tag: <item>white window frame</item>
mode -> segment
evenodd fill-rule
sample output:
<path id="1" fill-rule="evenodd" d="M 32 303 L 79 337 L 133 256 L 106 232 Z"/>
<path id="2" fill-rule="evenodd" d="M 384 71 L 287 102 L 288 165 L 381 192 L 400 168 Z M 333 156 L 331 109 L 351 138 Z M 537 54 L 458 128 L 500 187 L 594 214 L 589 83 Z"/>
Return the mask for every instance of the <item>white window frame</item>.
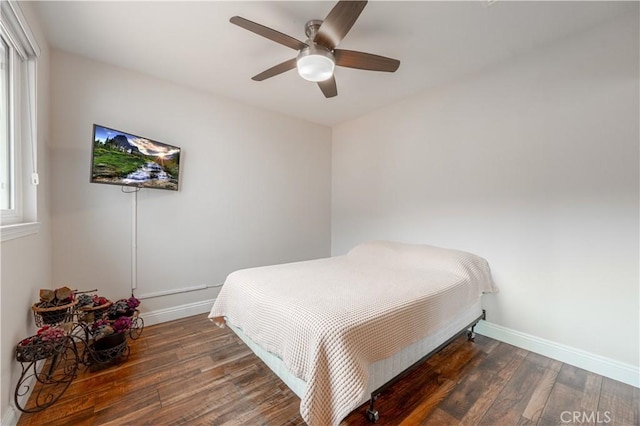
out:
<path id="1" fill-rule="evenodd" d="M 39 232 L 36 210 L 37 199 L 36 186 L 38 182 L 36 154 L 37 150 L 36 81 L 36 61 L 40 53 L 40 49 L 32 32 L 17 2 L 13 0 L 1 0 L 0 5 L 0 34 L 10 49 L 9 67 L 10 71 L 9 96 L 11 100 L 9 107 L 10 128 L 8 144 L 10 152 L 9 161 L 13 203 L 10 209 L 1 209 L 0 214 L 1 221 L 0 232 L 2 242 Z"/>

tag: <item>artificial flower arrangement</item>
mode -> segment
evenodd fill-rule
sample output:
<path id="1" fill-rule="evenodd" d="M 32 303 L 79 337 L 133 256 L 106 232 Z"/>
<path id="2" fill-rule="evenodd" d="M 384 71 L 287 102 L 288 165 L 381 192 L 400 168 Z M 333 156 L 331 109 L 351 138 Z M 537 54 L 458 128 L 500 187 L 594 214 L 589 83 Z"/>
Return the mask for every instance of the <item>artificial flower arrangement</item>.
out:
<path id="1" fill-rule="evenodd" d="M 123 316 L 126 317 L 130 317 L 134 314 L 136 309 L 140 304 L 140 300 L 132 296 L 128 299 L 121 299 L 113 303 L 110 307 L 108 313 L 109 319 L 117 319 Z"/>
<path id="2" fill-rule="evenodd" d="M 88 307 L 86 308 L 99 307 L 107 304 L 111 302 L 106 298 L 101 296 L 95 295 L 92 296 L 87 294 L 82 294 L 77 297 L 77 305 L 80 309 L 80 307 Z"/>
<path id="3" fill-rule="evenodd" d="M 107 298 L 101 296 L 95 295 L 82 294 L 77 297 L 77 307 L 82 312 L 81 321 L 88 323 L 94 322 L 96 320 L 102 318 L 105 313 L 112 304 Z"/>
<path id="4" fill-rule="evenodd" d="M 99 320 L 93 323 L 91 327 L 92 335 L 95 342 L 105 337 L 115 334 L 122 333 L 127 331 L 131 328 L 132 324 L 131 318 L 123 316 L 112 322 L 105 320 Z"/>
<path id="5" fill-rule="evenodd" d="M 16 357 L 19 362 L 31 362 L 47 358 L 57 351 L 61 351 L 64 347 L 64 340 L 67 335 L 66 331 L 62 328 L 57 326 L 44 325 L 38 330 L 36 335 L 28 337 L 19 342 L 16 348 Z"/>
<path id="6" fill-rule="evenodd" d="M 121 345 L 125 345 L 127 333 L 131 328 L 133 323 L 130 317 L 122 316 L 114 321 L 102 320 L 95 321 L 91 327 L 91 332 L 93 339 L 93 343 L 92 348 L 99 353 L 103 351 L 110 351 L 111 349 L 116 347 L 121 348 Z M 118 350 L 118 356 L 123 354 L 122 353 L 119 348 Z"/>
<path id="7" fill-rule="evenodd" d="M 30 337 L 22 340 L 18 345 L 24 346 L 41 343 L 58 339 L 67 335 L 64 329 L 56 326 L 45 325 L 38 330 L 36 335 Z"/>

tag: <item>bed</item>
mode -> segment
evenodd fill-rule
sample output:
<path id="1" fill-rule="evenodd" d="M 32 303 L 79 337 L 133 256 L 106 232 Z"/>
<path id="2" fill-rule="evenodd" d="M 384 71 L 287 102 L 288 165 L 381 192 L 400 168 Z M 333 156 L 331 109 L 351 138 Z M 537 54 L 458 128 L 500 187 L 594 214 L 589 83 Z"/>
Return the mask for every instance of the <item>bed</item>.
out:
<path id="1" fill-rule="evenodd" d="M 487 262 L 482 258 L 466 252 L 429 246 L 382 241 L 373 241 L 358 245 L 345 255 L 322 259 L 246 269 L 231 273 L 227 278 L 211 310 L 209 318 L 220 326 L 228 325 L 301 399 L 300 410 L 302 418 L 310 425 L 336 425 L 348 414 L 370 398 L 369 394 L 483 317 L 480 295 L 496 291 Z"/>

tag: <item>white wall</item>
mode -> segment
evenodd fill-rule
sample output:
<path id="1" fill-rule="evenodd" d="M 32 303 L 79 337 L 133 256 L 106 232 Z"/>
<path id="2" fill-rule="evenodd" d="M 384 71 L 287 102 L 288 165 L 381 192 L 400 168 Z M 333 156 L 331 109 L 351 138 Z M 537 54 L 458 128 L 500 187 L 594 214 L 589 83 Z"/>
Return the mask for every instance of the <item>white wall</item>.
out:
<path id="1" fill-rule="evenodd" d="M 457 248 L 477 253 L 488 260 L 501 293 L 484 297 L 489 321 L 515 331 L 561 344 L 630 366 L 639 366 L 639 250 L 639 112 L 638 18 L 635 14 L 535 51 L 514 57 L 508 62 L 454 84 L 428 92 L 333 128 L 332 254 L 340 255 L 359 242 L 371 239 L 391 239 Z"/>
<path id="2" fill-rule="evenodd" d="M 38 63 L 37 146 L 37 160 L 40 184 L 37 188 L 30 187 L 29 202 L 37 201 L 37 219 L 41 224 L 39 232 L 33 235 L 3 242 L 0 251 L 1 257 L 0 278 L 0 337 L 1 380 L 0 395 L 0 424 L 10 424 L 17 419 L 17 412 L 10 407 L 20 371 L 20 364 L 16 362 L 14 352 L 16 344 L 25 337 L 35 334 L 36 329 L 30 305 L 37 301 L 39 288 L 50 286 L 52 269 L 51 258 L 51 235 L 50 204 L 51 184 L 50 180 L 49 119 L 49 51 L 35 15 L 29 2 L 21 2 L 20 6 L 41 49 L 41 55 Z"/>
<path id="3" fill-rule="evenodd" d="M 100 293 L 112 299 L 128 296 L 130 287 L 132 195 L 122 193 L 119 186 L 91 184 L 89 178 L 92 127 L 95 123 L 181 147 L 181 187 L 179 192 L 143 189 L 138 196 L 138 295 L 202 285 L 215 285 L 223 282 L 227 274 L 239 268 L 329 256 L 330 250 L 330 190 L 331 132 L 329 128 L 305 122 L 219 98 L 130 71 L 54 50 L 52 56 L 53 224 L 53 274 L 55 284 L 84 289 L 98 288 Z M 164 310 L 213 298 L 218 292 L 216 288 L 144 300 L 142 312 Z"/>

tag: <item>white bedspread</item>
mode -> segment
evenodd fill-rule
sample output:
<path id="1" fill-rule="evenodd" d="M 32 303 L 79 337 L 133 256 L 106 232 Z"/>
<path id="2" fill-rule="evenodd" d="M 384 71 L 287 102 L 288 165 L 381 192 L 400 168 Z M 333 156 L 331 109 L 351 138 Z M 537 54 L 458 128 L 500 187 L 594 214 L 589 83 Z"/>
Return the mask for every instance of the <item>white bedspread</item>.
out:
<path id="1" fill-rule="evenodd" d="M 338 424 L 361 401 L 367 382 L 367 368 L 369 364 L 384 358 L 435 331 L 457 312 L 475 303 L 482 293 L 497 291 L 492 281 L 488 265 L 484 259 L 468 253 L 428 246 L 381 242 L 369 242 L 357 246 L 344 256 L 236 271 L 229 275 L 208 317 L 221 326 L 226 321 L 239 328 L 256 343 L 281 358 L 293 374 L 307 382 L 306 392 L 301 401 L 300 413 L 309 425 Z"/>

